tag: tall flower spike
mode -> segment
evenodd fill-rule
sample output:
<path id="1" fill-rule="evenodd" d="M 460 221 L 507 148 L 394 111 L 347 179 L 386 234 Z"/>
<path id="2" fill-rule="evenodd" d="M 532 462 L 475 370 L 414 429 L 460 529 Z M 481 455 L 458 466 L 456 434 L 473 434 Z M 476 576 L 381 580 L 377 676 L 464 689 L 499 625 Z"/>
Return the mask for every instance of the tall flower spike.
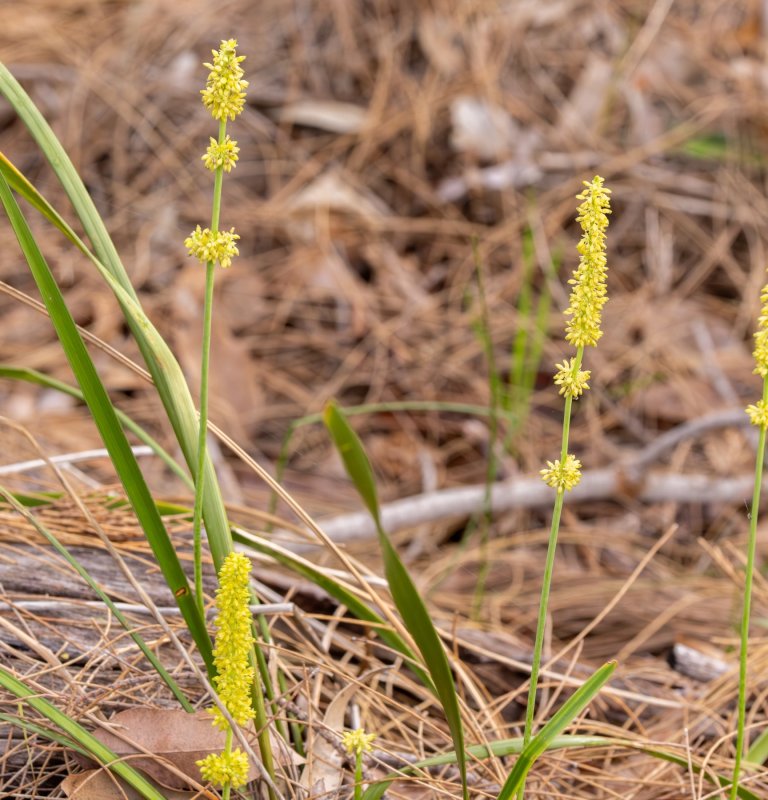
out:
<path id="1" fill-rule="evenodd" d="M 212 51 L 213 63 L 203 64 L 210 70 L 205 89 L 201 91 L 203 103 L 210 111 L 214 119 L 221 121 L 228 119 L 234 120 L 243 110 L 245 102 L 245 90 L 249 83 L 243 79 L 243 71 L 239 64 L 246 58 L 236 54 L 237 43 L 236 39 L 222 40 L 219 51 Z"/>
<path id="2" fill-rule="evenodd" d="M 605 251 L 605 232 L 610 212 L 610 190 L 603 187 L 604 179 L 596 175 L 591 182 L 584 182 L 586 189 L 576 197 L 584 202 L 579 206 L 577 219 L 584 233 L 577 247 L 580 257 L 580 263 L 569 282 L 572 286 L 569 306 L 564 313 L 571 317 L 566 326 L 566 339 L 577 348 L 584 346 L 594 346 L 602 335 L 600 327 L 602 306 L 607 302 L 606 278 L 607 262 Z"/>
<path id="3" fill-rule="evenodd" d="M 249 654 L 254 644 L 251 622 L 249 580 L 251 566 L 247 556 L 233 552 L 226 557 L 219 574 L 219 586 L 216 597 L 216 604 L 219 612 L 215 621 L 218 630 L 214 650 L 214 661 L 218 674 L 214 682 L 220 699 L 238 725 L 244 725 L 254 716 L 251 700 L 251 688 L 254 678 L 254 671 L 249 662 Z M 215 706 L 211 711 L 214 717 L 214 724 L 222 730 L 227 730 L 229 726 L 219 710 Z"/>

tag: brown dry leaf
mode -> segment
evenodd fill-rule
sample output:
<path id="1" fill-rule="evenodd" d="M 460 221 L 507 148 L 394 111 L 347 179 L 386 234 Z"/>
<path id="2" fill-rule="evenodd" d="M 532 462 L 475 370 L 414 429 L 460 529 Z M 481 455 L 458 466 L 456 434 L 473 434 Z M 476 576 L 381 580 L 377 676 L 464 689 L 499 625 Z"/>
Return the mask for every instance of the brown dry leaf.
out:
<path id="1" fill-rule="evenodd" d="M 225 745 L 225 734 L 213 726 L 211 716 L 205 712 L 190 714 L 181 710 L 138 707 L 119 712 L 109 720 L 113 730 L 98 729 L 93 732 L 97 738 L 121 757 L 141 752 L 150 754 L 130 759 L 133 766 L 144 771 L 164 787 L 183 789 L 190 783 L 182 776 L 187 776 L 196 782 L 201 778 L 196 762 L 211 753 L 221 752 Z M 275 752 L 276 761 L 283 764 L 296 763 L 291 752 L 284 748 Z M 258 745 L 255 730 L 252 724 L 244 728 L 246 737 L 258 753 Z M 249 780 L 258 779 L 260 772 L 252 762 L 249 773 Z"/>
<path id="2" fill-rule="evenodd" d="M 106 769 L 95 769 L 67 776 L 59 786 L 66 796 L 72 800 L 141 800 L 142 795 L 121 781 L 118 787 L 116 778 L 110 775 Z M 167 800 L 190 800 L 201 797 L 216 797 L 212 793 L 184 792 L 165 788 L 161 791 Z"/>

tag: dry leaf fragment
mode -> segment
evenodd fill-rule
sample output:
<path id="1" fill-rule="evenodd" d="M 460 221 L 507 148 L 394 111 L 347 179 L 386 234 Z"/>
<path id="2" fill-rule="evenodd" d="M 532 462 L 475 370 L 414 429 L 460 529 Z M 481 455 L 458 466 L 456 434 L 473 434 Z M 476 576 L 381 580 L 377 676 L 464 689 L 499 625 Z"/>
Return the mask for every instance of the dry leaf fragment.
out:
<path id="1" fill-rule="evenodd" d="M 72 800 L 141 800 L 142 795 L 138 792 L 120 781 L 118 786 L 116 777 L 110 775 L 106 769 L 94 769 L 69 775 L 61 782 L 60 787 L 66 796 Z M 184 792 L 163 788 L 162 793 L 167 800 L 192 800 L 192 798 L 213 798 L 217 796 L 209 792 Z"/>
<path id="2" fill-rule="evenodd" d="M 145 753 L 130 760 L 132 766 L 145 772 L 162 786 L 181 790 L 190 786 L 188 778 L 196 784 L 200 783 L 200 773 L 196 763 L 211 753 L 221 752 L 225 745 L 225 733 L 212 726 L 212 717 L 204 712 L 190 714 L 182 710 L 139 707 L 119 712 L 109 720 L 110 729 L 102 728 L 93 731 L 96 738 L 120 756 Z M 302 759 L 285 747 L 277 749 L 275 741 L 275 761 L 280 764 L 301 763 Z M 254 727 L 250 724 L 243 729 L 254 750 L 259 751 Z M 250 764 L 249 781 L 258 778 L 260 774 L 256 764 Z"/>

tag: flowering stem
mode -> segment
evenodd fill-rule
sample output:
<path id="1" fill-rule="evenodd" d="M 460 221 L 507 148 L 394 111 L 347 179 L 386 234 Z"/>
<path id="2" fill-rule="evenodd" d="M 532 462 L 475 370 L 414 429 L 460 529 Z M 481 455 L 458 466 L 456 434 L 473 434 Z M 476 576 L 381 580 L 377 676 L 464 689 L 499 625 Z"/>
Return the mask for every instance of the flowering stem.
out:
<path id="1" fill-rule="evenodd" d="M 557 490 L 555 499 L 541 592 L 533 654 L 524 733 L 524 747 L 528 744 L 533 734 L 536 694 L 542 654 L 548 606 L 558 534 L 564 499 L 564 490 Z M 560 463 L 564 463 L 567 457 L 568 451 L 570 424 L 573 398 L 569 393 L 565 399 Z M 573 363 L 573 373 L 578 374 L 582 361 L 584 347 L 580 346 Z M 524 790 L 523 785 L 518 796 L 522 799 Z"/>
<path id="2" fill-rule="evenodd" d="M 363 768 L 363 757 L 362 752 L 356 752 L 355 757 L 355 773 L 354 780 L 355 778 L 354 791 L 354 800 L 361 800 L 362 794 Z"/>
<path id="3" fill-rule="evenodd" d="M 744 746 L 746 709 L 748 643 L 753 577 L 756 546 L 756 538 L 766 439 L 766 425 L 760 425 L 755 468 L 755 478 L 750 518 L 750 524 L 747 548 L 747 556 L 740 638 L 738 709 L 736 750 L 732 783 L 730 791 L 730 800 L 736 800 L 738 794 L 739 778 Z M 768 377 L 764 377 L 763 403 L 768 402 Z"/>
<path id="4" fill-rule="evenodd" d="M 213 296 L 215 269 L 215 261 L 207 261 L 206 266 L 206 282 L 205 289 L 199 408 L 198 458 L 195 485 L 195 498 L 193 518 L 194 576 L 196 599 L 201 612 L 204 613 L 204 604 L 202 578 L 202 548 L 201 535 L 206 449 L 206 439 L 208 419 L 208 392 Z M 215 236 L 218 231 L 220 219 L 223 178 L 224 169 L 222 165 L 215 169 L 211 225 L 211 230 Z M 219 121 L 219 130 L 218 143 L 223 144 L 226 136 L 226 119 Z"/>

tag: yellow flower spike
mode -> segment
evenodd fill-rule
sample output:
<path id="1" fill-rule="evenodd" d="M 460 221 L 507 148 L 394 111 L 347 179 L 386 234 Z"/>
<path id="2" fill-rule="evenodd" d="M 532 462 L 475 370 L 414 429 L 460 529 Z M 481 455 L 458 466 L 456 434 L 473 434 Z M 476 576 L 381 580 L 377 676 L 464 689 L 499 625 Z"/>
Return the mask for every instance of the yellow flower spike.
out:
<path id="1" fill-rule="evenodd" d="M 376 734 L 366 734 L 363 729 L 358 729 L 351 731 L 345 731 L 342 735 L 342 745 L 350 755 L 360 756 L 365 752 L 370 752 L 372 749 L 372 744 L 376 737 Z"/>
<path id="2" fill-rule="evenodd" d="M 594 346 L 602 335 L 600 327 L 602 306 L 607 302 L 606 278 L 607 262 L 605 251 L 605 231 L 608 225 L 608 215 L 610 211 L 610 190 L 603 187 L 604 179 L 596 175 L 591 183 L 584 181 L 586 189 L 576 197 L 584 202 L 579 206 L 577 219 L 584 233 L 577 247 L 580 257 L 580 263 L 569 282 L 572 286 L 569 305 L 564 314 L 571 317 L 566 326 L 566 340 L 576 347 Z"/>
<path id="3" fill-rule="evenodd" d="M 230 266 L 234 257 L 240 254 L 235 242 L 241 237 L 234 233 L 234 227 L 227 231 L 220 231 L 214 234 L 209 228 L 202 229 L 198 224 L 195 229 L 185 241 L 184 244 L 190 255 L 195 257 L 203 264 L 210 262 L 218 262 L 223 269 Z"/>
<path id="4" fill-rule="evenodd" d="M 205 154 L 201 158 L 204 162 L 205 167 L 211 171 L 221 168 L 228 174 L 234 168 L 238 159 L 239 148 L 236 141 L 231 139 L 229 135 L 227 134 L 223 143 L 219 144 L 215 138 L 210 137 L 210 143 Z"/>
<path id="5" fill-rule="evenodd" d="M 246 56 L 236 56 L 237 41 L 233 39 L 222 41 L 219 51 L 212 51 L 213 57 L 213 63 L 203 64 L 210 70 L 205 89 L 201 91 L 203 103 L 210 111 L 214 119 L 221 121 L 228 119 L 234 120 L 243 110 L 245 102 L 245 90 L 249 83 L 243 79 L 243 71 L 240 65 Z"/>
<path id="6" fill-rule="evenodd" d="M 576 370 L 576 359 L 572 358 L 564 361 L 562 364 L 556 364 L 557 372 L 554 378 L 554 383 L 560 387 L 559 394 L 562 395 L 577 398 L 589 387 L 588 381 L 591 375 L 590 370 Z"/>
<path id="7" fill-rule="evenodd" d="M 214 682 L 220 699 L 238 725 L 245 725 L 254 715 L 251 699 L 251 688 L 254 678 L 254 671 L 249 661 L 249 654 L 254 645 L 251 622 L 249 580 L 251 565 L 247 557 L 240 553 L 232 552 L 226 557 L 219 574 L 219 586 L 216 597 L 216 604 L 219 612 L 215 621 L 218 630 L 214 650 L 214 662 L 218 672 Z M 229 726 L 219 710 L 215 706 L 211 711 L 214 717 L 214 724 L 222 730 L 227 730 Z"/>
<path id="8" fill-rule="evenodd" d="M 540 474 L 545 483 L 556 490 L 560 493 L 571 490 L 579 483 L 581 476 L 581 463 L 575 456 L 568 454 L 563 464 L 559 459 L 553 462 L 547 460 L 547 468 L 540 471 Z"/>
<path id="9" fill-rule="evenodd" d="M 768 375 L 768 284 L 762 288 L 760 300 L 762 304 L 761 311 L 758 320 L 758 328 L 754 335 L 755 343 L 755 348 L 753 354 L 756 364 L 754 372 L 764 378 Z"/>
<path id="10" fill-rule="evenodd" d="M 203 759 L 196 761 L 196 765 L 199 767 L 202 779 L 222 787 L 228 783 L 236 789 L 248 783 L 249 765 L 247 754 L 237 748 L 229 752 L 224 752 L 217 754 L 211 753 Z"/>

